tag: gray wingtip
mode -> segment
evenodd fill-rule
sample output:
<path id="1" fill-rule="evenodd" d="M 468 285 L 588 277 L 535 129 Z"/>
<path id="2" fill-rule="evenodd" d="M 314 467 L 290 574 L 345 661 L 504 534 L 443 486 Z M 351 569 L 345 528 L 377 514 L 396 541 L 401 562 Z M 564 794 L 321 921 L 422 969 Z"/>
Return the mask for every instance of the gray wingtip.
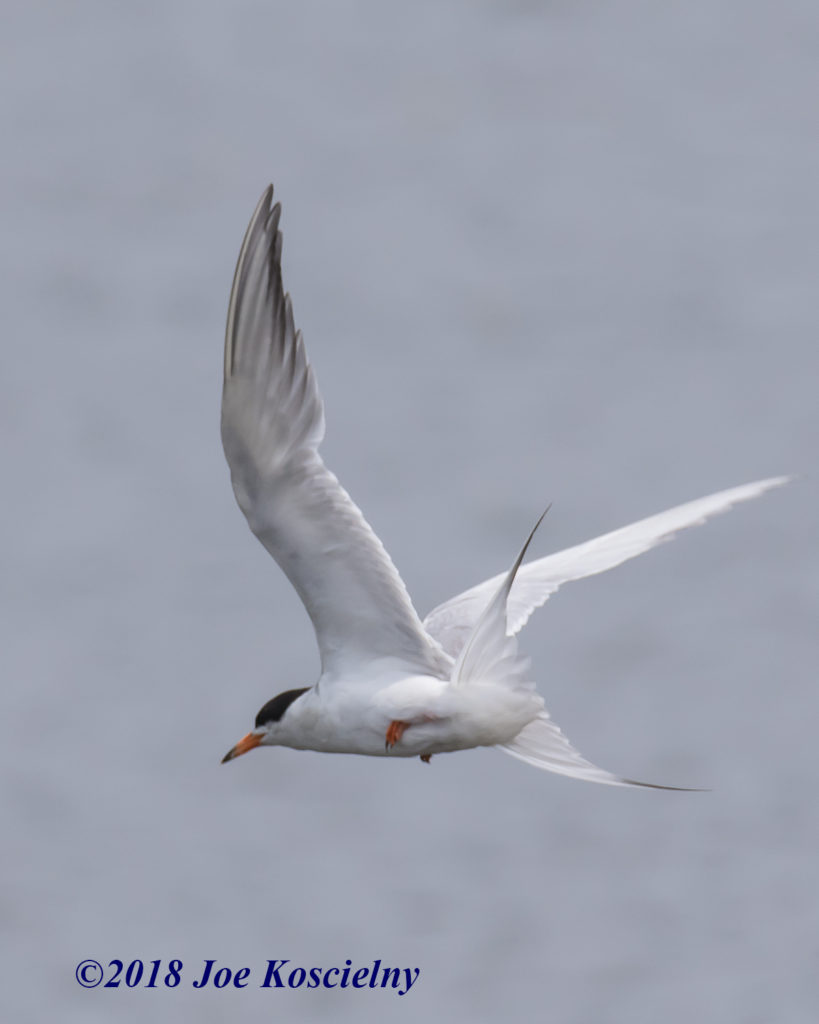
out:
<path id="1" fill-rule="evenodd" d="M 535 534 L 552 507 L 552 502 L 549 502 L 534 525 L 507 577 L 507 594 L 521 565 Z"/>
<path id="2" fill-rule="evenodd" d="M 263 191 L 258 204 L 257 205 L 257 209 L 263 206 L 269 207 L 274 193 L 274 187 L 272 183 L 269 183 Z"/>
<path id="3" fill-rule="evenodd" d="M 242 273 L 250 244 L 261 218 L 264 217 L 266 222 L 270 214 L 270 206 L 273 195 L 273 184 L 268 184 L 257 203 L 243 238 L 236 264 L 228 307 L 225 337 L 224 362 L 224 375 L 226 379 L 232 374 L 234 354 L 233 347 L 233 328 L 238 298 L 238 292 Z"/>
<path id="4" fill-rule="evenodd" d="M 265 229 L 268 231 L 277 230 L 281 215 L 282 209 L 281 202 L 278 201 L 271 206 L 269 204 L 269 197 L 267 207 L 262 206 L 262 209 L 268 208 L 265 220 Z"/>

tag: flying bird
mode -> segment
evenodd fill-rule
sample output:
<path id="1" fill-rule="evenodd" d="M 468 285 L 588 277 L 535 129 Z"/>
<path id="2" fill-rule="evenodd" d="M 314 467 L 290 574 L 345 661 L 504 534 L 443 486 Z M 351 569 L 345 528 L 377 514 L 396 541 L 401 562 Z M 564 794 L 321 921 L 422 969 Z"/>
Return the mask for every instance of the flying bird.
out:
<path id="1" fill-rule="evenodd" d="M 321 658 L 321 674 L 315 685 L 282 692 L 261 707 L 252 730 L 222 759 L 226 762 L 259 746 L 278 746 L 337 753 L 429 759 L 436 754 L 490 745 L 541 769 L 602 784 L 670 789 L 624 778 L 595 766 L 578 753 L 550 717 L 532 679 L 529 660 L 518 653 L 517 635 L 532 614 L 564 583 L 606 571 L 672 538 L 677 532 L 786 482 L 786 476 L 758 481 L 692 501 L 552 555 L 523 563 L 533 530 L 509 571 L 479 584 L 434 608 L 422 622 L 386 549 L 318 453 L 325 431 L 323 404 L 281 276 L 280 208 L 269 186 L 260 199 L 241 245 L 227 315 L 221 433 L 235 495 L 251 529 L 291 581 L 313 622 Z"/>

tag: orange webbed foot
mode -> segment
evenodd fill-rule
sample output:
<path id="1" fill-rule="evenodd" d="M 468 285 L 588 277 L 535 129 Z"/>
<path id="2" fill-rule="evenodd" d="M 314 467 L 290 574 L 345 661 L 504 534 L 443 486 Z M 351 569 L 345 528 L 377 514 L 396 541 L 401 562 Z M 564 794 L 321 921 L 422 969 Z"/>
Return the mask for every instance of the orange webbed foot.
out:
<path id="1" fill-rule="evenodd" d="M 386 741 L 385 745 L 387 750 L 391 749 L 401 738 L 409 723 L 401 720 L 393 720 L 388 727 L 386 734 Z"/>

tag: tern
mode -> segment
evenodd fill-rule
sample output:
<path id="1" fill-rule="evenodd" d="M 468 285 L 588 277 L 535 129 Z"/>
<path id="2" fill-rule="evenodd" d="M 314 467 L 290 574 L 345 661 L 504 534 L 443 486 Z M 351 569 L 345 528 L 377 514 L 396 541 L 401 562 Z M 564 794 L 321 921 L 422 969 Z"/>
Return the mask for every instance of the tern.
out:
<path id="1" fill-rule="evenodd" d="M 560 552 L 523 564 L 533 530 L 510 569 L 437 606 L 422 622 L 389 555 L 361 513 L 318 453 L 325 431 L 323 402 L 282 282 L 280 204 L 272 205 L 273 187 L 267 187 L 255 209 L 240 250 L 229 302 L 226 331 L 221 430 L 234 493 L 251 529 L 291 581 L 313 622 L 322 663 L 316 684 L 279 693 L 258 711 L 253 729 L 223 757 L 225 762 L 260 746 L 391 757 L 419 757 L 428 764 L 432 755 L 484 746 L 495 747 L 533 766 L 572 777 L 611 785 L 677 789 L 623 778 L 595 766 L 578 753 L 552 720 L 531 677 L 529 660 L 518 653 L 517 635 L 529 618 L 562 584 L 606 571 L 672 538 L 678 532 L 786 482 L 787 476 L 765 479 L 694 500 Z"/>

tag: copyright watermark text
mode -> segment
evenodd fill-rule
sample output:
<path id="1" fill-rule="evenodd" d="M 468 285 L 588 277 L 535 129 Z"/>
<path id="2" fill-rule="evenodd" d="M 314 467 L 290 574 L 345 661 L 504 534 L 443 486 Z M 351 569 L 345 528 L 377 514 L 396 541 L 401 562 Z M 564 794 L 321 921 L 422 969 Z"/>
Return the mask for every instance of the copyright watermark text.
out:
<path id="1" fill-rule="evenodd" d="M 384 966 L 379 958 L 366 965 L 355 967 L 348 958 L 343 965 L 326 967 L 297 965 L 288 959 L 268 959 L 262 966 L 232 968 L 210 958 L 187 970 L 180 959 L 144 961 L 136 958 L 128 962 L 118 959 L 109 960 L 105 965 L 94 959 L 85 959 L 78 964 L 75 971 L 76 980 L 82 987 L 172 988 L 185 984 L 197 989 L 215 989 L 256 987 L 271 989 L 333 989 L 387 989 L 403 996 L 414 986 L 420 974 L 420 968 Z"/>

